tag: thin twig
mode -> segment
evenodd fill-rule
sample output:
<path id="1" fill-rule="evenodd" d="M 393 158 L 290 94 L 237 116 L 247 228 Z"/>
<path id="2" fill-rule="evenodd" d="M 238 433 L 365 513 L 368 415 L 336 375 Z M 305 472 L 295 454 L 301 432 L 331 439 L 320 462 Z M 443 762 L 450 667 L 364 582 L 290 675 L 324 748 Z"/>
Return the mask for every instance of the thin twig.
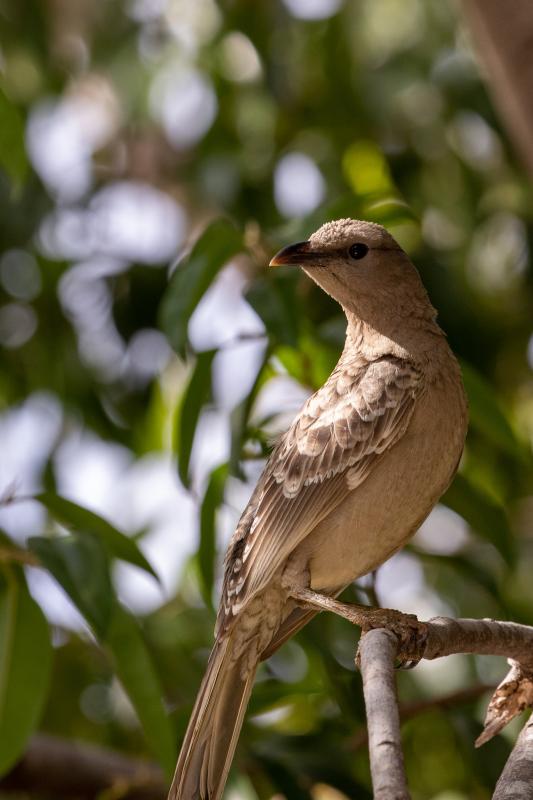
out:
<path id="1" fill-rule="evenodd" d="M 359 656 L 367 716 L 370 762 L 373 786 L 374 800 L 410 800 L 405 773 L 400 735 L 400 725 L 396 692 L 394 669 L 394 663 L 399 644 L 398 639 L 391 632 L 384 629 L 375 629 L 367 633 L 362 637 L 359 647 Z"/>
<path id="2" fill-rule="evenodd" d="M 533 718 L 532 716 L 521 732 L 498 781 L 493 796 L 493 800 L 531 800 L 533 793 Z"/>
<path id="3" fill-rule="evenodd" d="M 419 716 L 437 710 L 447 710 L 476 700 L 491 690 L 491 686 L 484 684 L 478 684 L 454 691 L 438 697 L 420 700 L 408 703 L 399 703 L 400 724 Z M 363 727 L 345 741 L 346 750 L 355 751 L 365 746 L 368 741 L 368 734 L 367 729 Z"/>
<path id="4" fill-rule="evenodd" d="M 33 553 L 15 546 L 6 546 L 4 547 L 0 546 L 0 563 L 17 563 L 30 566 L 40 566 L 40 561 Z"/>

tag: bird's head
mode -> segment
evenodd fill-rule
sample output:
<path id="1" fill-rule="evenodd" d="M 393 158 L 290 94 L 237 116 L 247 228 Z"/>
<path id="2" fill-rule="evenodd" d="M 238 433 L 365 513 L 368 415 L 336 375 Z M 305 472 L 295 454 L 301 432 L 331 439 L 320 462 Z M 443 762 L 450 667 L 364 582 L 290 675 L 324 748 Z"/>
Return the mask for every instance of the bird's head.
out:
<path id="1" fill-rule="evenodd" d="M 308 240 L 291 245 L 278 252 L 270 262 L 270 266 L 299 265 L 324 290 L 340 303 L 345 310 L 380 328 L 380 320 L 413 314 L 434 319 L 435 314 L 416 270 L 405 253 L 387 230 L 375 223 L 350 219 L 343 219 L 327 223 L 317 230 Z"/>

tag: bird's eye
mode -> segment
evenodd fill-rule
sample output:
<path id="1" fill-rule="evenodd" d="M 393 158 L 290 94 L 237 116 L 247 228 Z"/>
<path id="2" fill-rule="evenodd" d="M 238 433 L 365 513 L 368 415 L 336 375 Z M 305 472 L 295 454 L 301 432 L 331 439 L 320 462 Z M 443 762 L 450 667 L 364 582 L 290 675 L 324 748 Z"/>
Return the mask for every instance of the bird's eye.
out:
<path id="1" fill-rule="evenodd" d="M 349 249 L 349 254 L 351 258 L 355 260 L 359 260 L 365 257 L 369 250 L 369 248 L 366 244 L 362 243 L 356 243 L 351 245 Z"/>

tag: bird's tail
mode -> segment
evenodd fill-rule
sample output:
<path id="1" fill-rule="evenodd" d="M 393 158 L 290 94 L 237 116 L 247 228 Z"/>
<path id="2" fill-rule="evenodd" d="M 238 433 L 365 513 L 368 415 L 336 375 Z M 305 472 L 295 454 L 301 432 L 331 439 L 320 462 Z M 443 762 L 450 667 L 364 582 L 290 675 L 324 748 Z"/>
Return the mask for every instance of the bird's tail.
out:
<path id="1" fill-rule="evenodd" d="M 222 795 L 251 691 L 256 669 L 243 669 L 243 660 L 232 658 L 232 639 L 231 635 L 214 645 L 182 745 L 169 795 L 169 800 L 219 800 Z"/>

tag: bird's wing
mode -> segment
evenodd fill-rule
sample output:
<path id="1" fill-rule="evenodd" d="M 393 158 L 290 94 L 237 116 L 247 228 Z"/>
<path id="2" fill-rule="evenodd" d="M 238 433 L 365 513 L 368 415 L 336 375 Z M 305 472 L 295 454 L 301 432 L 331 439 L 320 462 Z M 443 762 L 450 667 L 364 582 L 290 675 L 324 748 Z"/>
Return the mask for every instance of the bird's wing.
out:
<path id="1" fill-rule="evenodd" d="M 217 624 L 217 631 L 228 630 L 232 620 L 250 598 L 264 587 L 306 535 L 366 478 L 377 458 L 400 439 L 407 428 L 422 381 L 421 372 L 410 362 L 390 355 L 373 362 L 339 365 L 322 388 L 308 399 L 300 413 L 274 450 L 234 534 L 226 556 L 222 597 Z"/>

